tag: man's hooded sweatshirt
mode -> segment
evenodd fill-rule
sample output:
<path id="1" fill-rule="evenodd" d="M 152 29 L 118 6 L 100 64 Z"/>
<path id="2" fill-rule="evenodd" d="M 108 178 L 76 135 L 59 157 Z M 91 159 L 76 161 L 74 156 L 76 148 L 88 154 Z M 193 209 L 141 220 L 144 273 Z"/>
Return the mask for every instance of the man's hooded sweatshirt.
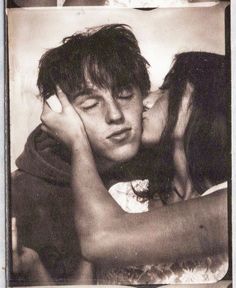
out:
<path id="1" fill-rule="evenodd" d="M 45 267 L 54 279 L 62 283 L 67 277 L 71 275 L 78 265 L 80 257 L 79 241 L 75 230 L 73 210 L 73 196 L 70 187 L 70 167 L 68 153 L 67 149 L 43 132 L 37 127 L 29 137 L 26 144 L 23 152 L 17 160 L 16 163 L 18 170 L 14 172 L 11 182 L 11 194 L 10 198 L 11 212 L 11 216 L 16 218 L 18 237 L 18 247 L 24 246 L 35 250 L 39 255 Z M 16 284 L 23 284 L 23 283 L 15 283 L 20 281 L 20 277 L 15 278 L 11 280 Z"/>
<path id="2" fill-rule="evenodd" d="M 70 154 L 66 147 L 54 139 L 37 127 L 28 138 L 23 152 L 16 161 L 18 169 L 12 174 L 10 203 L 11 207 L 11 217 L 16 217 L 18 240 L 18 248 L 24 246 L 33 249 L 38 253 L 43 264 L 54 280 L 62 285 L 69 276 L 73 276 L 73 272 L 78 268 L 78 263 L 81 258 L 79 240 L 78 234 L 75 229 L 74 218 L 74 208 L 73 193 L 70 186 L 71 167 L 70 166 Z M 125 179 L 129 173 L 130 167 L 127 170 L 122 164 L 114 169 L 110 169 L 107 173 L 102 175 L 103 181 L 107 188 L 115 183 Z M 27 284 L 27 279 L 12 274 L 10 282 L 15 285 L 23 285 Z M 34 284 L 29 280 L 29 284 Z"/>

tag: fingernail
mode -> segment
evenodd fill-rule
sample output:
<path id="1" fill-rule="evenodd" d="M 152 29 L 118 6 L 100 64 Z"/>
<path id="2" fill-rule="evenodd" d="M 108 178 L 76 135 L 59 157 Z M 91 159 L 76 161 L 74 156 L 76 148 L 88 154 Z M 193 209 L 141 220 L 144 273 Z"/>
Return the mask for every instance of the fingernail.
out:
<path id="1" fill-rule="evenodd" d="M 57 90 L 59 93 L 62 92 L 62 88 L 61 90 L 60 86 L 56 86 Z"/>

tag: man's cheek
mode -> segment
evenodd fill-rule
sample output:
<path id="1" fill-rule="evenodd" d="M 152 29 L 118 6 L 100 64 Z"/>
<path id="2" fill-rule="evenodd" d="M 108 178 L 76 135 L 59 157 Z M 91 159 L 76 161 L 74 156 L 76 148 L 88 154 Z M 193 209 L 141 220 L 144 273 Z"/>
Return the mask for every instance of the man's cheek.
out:
<path id="1" fill-rule="evenodd" d="M 92 127 L 88 121 L 86 121 L 86 118 L 81 116 L 81 118 L 85 128 L 85 130 L 87 134 L 90 144 L 94 143 L 94 137 L 95 133 L 93 132 L 95 132 L 92 128 Z"/>
<path id="2" fill-rule="evenodd" d="M 88 136 L 89 138 L 91 134 L 92 136 L 93 131 L 93 127 L 94 125 L 93 120 L 89 119 L 91 118 L 87 116 L 86 113 L 82 112 L 78 113 L 80 116 L 83 123 Z"/>
<path id="3" fill-rule="evenodd" d="M 94 123 L 96 124 L 97 122 L 95 121 L 92 126 L 87 124 L 87 128 L 85 128 L 89 141 L 92 147 L 95 148 L 99 147 L 104 141 L 105 133 L 104 134 L 101 130 L 100 132 L 98 125 L 94 125 Z"/>

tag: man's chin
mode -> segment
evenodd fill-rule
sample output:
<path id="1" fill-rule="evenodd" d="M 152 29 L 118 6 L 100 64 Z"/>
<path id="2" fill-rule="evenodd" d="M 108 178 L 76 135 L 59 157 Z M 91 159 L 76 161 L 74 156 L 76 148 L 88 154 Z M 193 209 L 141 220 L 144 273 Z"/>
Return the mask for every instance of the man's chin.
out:
<path id="1" fill-rule="evenodd" d="M 129 147 L 130 146 L 126 147 L 122 147 L 119 149 L 118 149 L 112 153 L 111 154 L 109 158 L 115 163 L 119 163 L 126 162 L 130 160 L 137 154 L 139 147 L 140 146 L 133 146 Z"/>
<path id="2" fill-rule="evenodd" d="M 119 147 L 115 149 L 107 150 L 103 151 L 103 153 L 95 153 L 94 152 L 96 165 L 99 172 L 104 172 L 113 167 L 117 164 L 129 161 L 130 160 L 137 154 L 139 149 L 139 145 L 135 145 L 131 144 L 130 145 L 126 145 L 122 147 Z"/>

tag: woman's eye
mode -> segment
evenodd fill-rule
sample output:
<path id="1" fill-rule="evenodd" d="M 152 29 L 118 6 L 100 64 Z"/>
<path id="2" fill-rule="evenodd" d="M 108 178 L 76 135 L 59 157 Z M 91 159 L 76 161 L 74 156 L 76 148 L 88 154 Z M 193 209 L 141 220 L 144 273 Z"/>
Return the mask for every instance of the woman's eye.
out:
<path id="1" fill-rule="evenodd" d="M 86 101 L 81 104 L 81 108 L 85 110 L 88 110 L 93 108 L 97 106 L 99 102 L 98 101 L 93 99 L 90 99 Z"/>

